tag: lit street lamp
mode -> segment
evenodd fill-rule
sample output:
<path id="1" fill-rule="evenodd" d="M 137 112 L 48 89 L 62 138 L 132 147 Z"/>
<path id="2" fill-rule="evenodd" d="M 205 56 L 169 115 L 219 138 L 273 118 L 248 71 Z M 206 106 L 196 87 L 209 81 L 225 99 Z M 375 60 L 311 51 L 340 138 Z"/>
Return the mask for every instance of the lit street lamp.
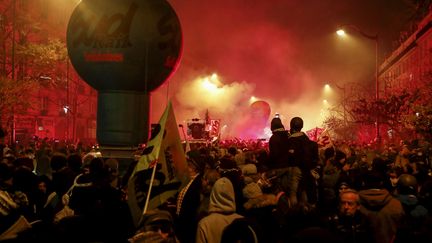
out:
<path id="1" fill-rule="evenodd" d="M 364 37 L 369 39 L 375 41 L 375 98 L 377 103 L 379 99 L 379 89 L 378 68 L 378 35 L 373 35 L 367 34 L 357 27 L 358 26 L 352 25 L 342 25 L 339 30 L 336 31 L 337 35 L 342 36 L 346 35 L 344 29 L 348 29 L 353 30 L 360 34 Z M 376 141 L 378 142 L 380 141 L 379 122 L 378 115 L 376 115 L 375 127 L 376 129 Z"/>

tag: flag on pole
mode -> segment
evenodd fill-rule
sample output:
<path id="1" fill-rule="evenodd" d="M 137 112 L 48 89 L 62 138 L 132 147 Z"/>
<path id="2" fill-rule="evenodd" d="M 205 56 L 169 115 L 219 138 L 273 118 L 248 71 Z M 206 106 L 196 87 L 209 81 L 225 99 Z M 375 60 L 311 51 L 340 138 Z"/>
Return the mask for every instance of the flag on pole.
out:
<path id="1" fill-rule="evenodd" d="M 135 226 L 138 226 L 142 216 L 147 210 L 155 209 L 162 204 L 169 198 L 174 196 L 187 182 L 187 167 L 185 154 L 182 146 L 176 121 L 171 102 L 169 102 L 158 123 L 152 132 L 151 138 L 143 152 L 128 182 L 128 202 L 129 206 Z"/>

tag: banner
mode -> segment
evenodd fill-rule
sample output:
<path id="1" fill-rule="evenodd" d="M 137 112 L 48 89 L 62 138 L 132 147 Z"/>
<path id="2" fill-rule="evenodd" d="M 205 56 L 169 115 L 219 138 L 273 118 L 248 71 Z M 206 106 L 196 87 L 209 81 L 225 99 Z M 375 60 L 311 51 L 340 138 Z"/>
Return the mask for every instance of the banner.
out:
<path id="1" fill-rule="evenodd" d="M 177 125 L 171 102 L 169 102 L 159 122 L 153 130 L 151 137 L 128 182 L 128 202 L 135 226 L 137 227 L 145 210 L 154 209 L 161 205 L 169 198 L 174 196 L 187 182 L 187 167 L 185 155 L 181 142 Z"/>
<path id="2" fill-rule="evenodd" d="M 318 138 L 324 130 L 324 128 L 320 128 L 316 127 L 317 128 L 314 128 L 310 130 L 306 131 L 306 133 L 309 138 L 310 139 L 316 142 L 318 141 Z"/>
<path id="3" fill-rule="evenodd" d="M 320 150 L 325 150 L 327 148 L 332 147 L 334 146 L 332 141 L 331 138 L 329 131 L 327 129 L 322 132 L 321 133 L 318 137 L 317 142 L 318 145 Z"/>

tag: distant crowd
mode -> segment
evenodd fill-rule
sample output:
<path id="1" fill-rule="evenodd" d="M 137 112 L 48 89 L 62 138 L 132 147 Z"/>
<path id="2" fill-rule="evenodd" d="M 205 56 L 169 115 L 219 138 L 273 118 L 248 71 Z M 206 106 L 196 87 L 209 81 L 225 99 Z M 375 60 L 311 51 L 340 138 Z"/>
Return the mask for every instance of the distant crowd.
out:
<path id="1" fill-rule="evenodd" d="M 176 242 L 185 243 L 216 242 L 389 242 L 432 242 L 432 149 L 431 140 L 419 139 L 392 144 L 385 144 L 379 149 L 367 144 L 337 141 L 322 147 L 308 138 L 302 130 L 304 121 L 296 116 L 290 122 L 288 130 L 278 117 L 271 121 L 272 135 L 268 141 L 232 139 L 209 144 L 195 144 L 185 151 L 188 168 L 188 183 L 173 197 L 168 199 L 157 208 L 149 209 L 142 217 L 138 225 L 134 225 L 128 203 L 128 179 L 142 152 L 141 148 L 135 152 L 135 158 L 123 169 L 119 159 L 103 157 L 97 146 L 46 139 L 37 139 L 26 145 L 9 146 L 0 142 L 0 241 L 9 242 Z"/>

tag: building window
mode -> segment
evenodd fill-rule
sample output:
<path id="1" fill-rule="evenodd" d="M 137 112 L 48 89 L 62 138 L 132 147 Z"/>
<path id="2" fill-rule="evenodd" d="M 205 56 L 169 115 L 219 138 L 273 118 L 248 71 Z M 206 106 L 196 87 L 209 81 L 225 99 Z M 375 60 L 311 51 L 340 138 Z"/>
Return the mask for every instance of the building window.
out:
<path id="1" fill-rule="evenodd" d="M 41 101 L 42 107 L 40 108 L 44 109 L 48 109 L 48 106 L 49 98 L 45 96 L 43 97 L 42 98 L 42 103 Z"/>

